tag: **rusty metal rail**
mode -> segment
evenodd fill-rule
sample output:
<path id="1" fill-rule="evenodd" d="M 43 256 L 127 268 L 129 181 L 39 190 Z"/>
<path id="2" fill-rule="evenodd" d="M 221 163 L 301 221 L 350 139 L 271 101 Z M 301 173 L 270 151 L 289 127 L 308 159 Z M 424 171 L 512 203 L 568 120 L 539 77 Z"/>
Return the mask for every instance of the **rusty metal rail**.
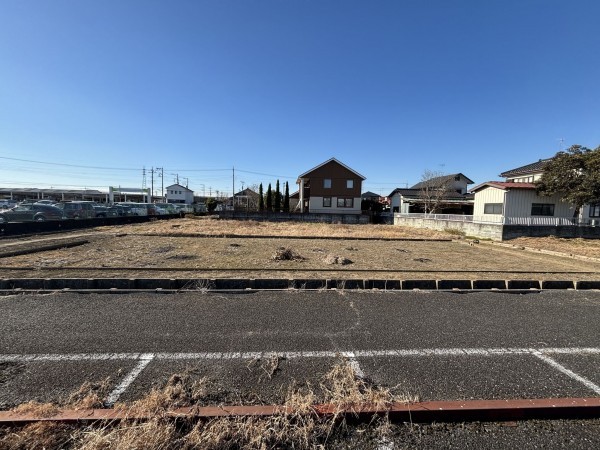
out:
<path id="1" fill-rule="evenodd" d="M 351 420 L 370 420 L 374 415 L 388 416 L 392 421 L 422 423 L 443 422 L 484 421 L 509 421 L 539 419 L 579 419 L 600 417 L 600 396 L 590 398 L 564 398 L 454 401 L 437 401 L 413 403 L 394 403 L 385 408 L 378 408 L 373 405 L 346 405 L 322 404 L 314 405 L 309 413 L 325 418 L 342 417 Z M 63 410 L 51 416 L 41 417 L 34 414 L 22 414 L 12 411 L 0 411 L 0 425 L 23 425 L 36 422 L 52 422 L 86 424 L 97 422 L 117 422 L 127 420 L 147 420 L 157 416 L 173 419 L 197 420 L 224 417 L 266 417 L 277 415 L 293 414 L 295 410 L 279 405 L 267 405 L 245 406 L 235 405 L 229 406 L 183 407 L 159 413 L 133 413 L 125 409 L 103 409 Z"/>

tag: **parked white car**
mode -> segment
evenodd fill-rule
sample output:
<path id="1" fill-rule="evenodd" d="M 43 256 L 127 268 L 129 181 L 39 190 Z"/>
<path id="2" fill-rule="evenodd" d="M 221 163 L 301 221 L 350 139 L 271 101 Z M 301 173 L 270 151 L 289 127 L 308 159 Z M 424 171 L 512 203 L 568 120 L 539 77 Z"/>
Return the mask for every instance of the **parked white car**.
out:
<path id="1" fill-rule="evenodd" d="M 133 202 L 120 202 L 115 204 L 118 206 L 127 206 L 130 212 L 130 215 L 143 216 L 147 216 L 148 214 L 148 209 L 146 206 L 146 204 L 142 204 Z"/>

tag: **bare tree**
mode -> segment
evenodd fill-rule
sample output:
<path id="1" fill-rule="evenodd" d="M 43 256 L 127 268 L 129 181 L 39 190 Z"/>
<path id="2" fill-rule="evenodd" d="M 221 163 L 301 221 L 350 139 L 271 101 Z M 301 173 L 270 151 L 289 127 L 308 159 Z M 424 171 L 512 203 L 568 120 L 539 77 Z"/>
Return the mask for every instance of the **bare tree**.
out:
<path id="1" fill-rule="evenodd" d="M 452 184 L 453 180 L 452 176 L 446 175 L 441 172 L 425 170 L 421 177 L 421 182 L 417 185 L 420 190 L 419 195 L 423 202 L 424 212 L 432 214 L 436 213 L 442 206 L 445 199 L 452 190 Z"/>

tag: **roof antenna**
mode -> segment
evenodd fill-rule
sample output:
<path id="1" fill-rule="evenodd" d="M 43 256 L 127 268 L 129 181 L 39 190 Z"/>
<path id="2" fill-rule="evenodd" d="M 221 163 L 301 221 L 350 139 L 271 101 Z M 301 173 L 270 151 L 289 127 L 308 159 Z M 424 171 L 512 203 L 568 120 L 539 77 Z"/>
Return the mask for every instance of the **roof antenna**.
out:
<path id="1" fill-rule="evenodd" d="M 565 139 L 561 138 L 559 140 L 558 138 L 559 144 L 559 151 L 563 151 L 564 140 Z"/>

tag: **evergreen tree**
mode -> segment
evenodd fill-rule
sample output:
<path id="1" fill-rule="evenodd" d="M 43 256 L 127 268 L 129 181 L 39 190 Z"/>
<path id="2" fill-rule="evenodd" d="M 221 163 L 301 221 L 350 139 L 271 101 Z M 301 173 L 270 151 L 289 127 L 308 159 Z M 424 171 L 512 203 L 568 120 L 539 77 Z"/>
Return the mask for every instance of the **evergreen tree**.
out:
<path id="1" fill-rule="evenodd" d="M 600 146 L 594 150 L 578 145 L 572 145 L 566 152 L 562 151 L 557 153 L 553 158 L 544 165 L 542 177 L 536 183 L 538 195 L 549 195 L 559 194 L 563 200 L 574 204 L 578 209 L 587 203 L 595 203 L 600 201 Z"/>
<path id="2" fill-rule="evenodd" d="M 266 205 L 267 211 L 272 211 L 272 199 L 273 201 L 272 195 L 272 191 L 271 184 L 269 183 L 267 191 L 266 200 Z"/>
<path id="3" fill-rule="evenodd" d="M 264 198 L 263 187 L 262 183 L 260 183 L 259 188 L 259 211 L 264 211 L 265 207 Z"/>
<path id="4" fill-rule="evenodd" d="M 279 180 L 276 181 L 276 186 L 274 202 L 274 208 L 275 212 L 280 212 L 281 210 L 281 196 Z"/>
<path id="5" fill-rule="evenodd" d="M 289 186 L 289 185 L 287 181 L 286 180 L 285 189 L 285 194 L 284 198 L 283 211 L 285 212 L 289 212 L 290 208 Z"/>

